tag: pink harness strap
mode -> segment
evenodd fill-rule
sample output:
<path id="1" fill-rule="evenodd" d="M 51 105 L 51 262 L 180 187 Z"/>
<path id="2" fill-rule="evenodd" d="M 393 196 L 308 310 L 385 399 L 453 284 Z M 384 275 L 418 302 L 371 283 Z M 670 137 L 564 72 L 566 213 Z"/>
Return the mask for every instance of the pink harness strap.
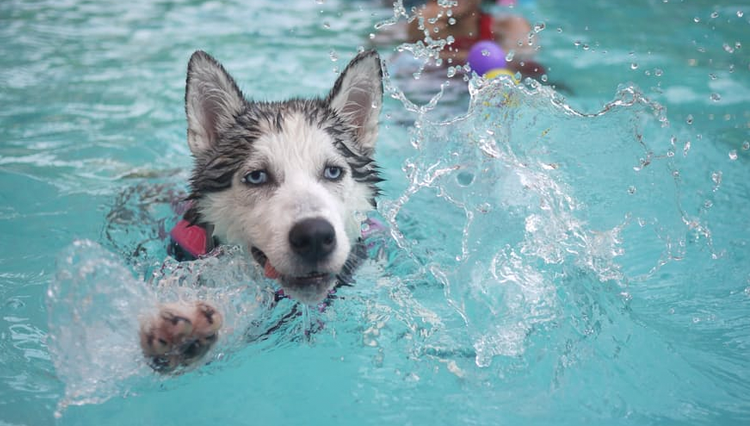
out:
<path id="1" fill-rule="evenodd" d="M 191 225 L 186 219 L 181 219 L 170 232 L 171 239 L 185 251 L 195 258 L 202 256 L 207 254 L 207 247 L 208 237 L 206 231 L 203 227 L 196 225 Z"/>

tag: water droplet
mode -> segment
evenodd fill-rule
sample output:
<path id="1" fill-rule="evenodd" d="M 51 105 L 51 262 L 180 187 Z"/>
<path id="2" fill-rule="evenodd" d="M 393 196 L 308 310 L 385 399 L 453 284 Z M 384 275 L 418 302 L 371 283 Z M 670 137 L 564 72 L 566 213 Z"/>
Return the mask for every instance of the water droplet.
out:
<path id="1" fill-rule="evenodd" d="M 456 23 L 456 19 L 452 17 L 448 20 L 449 25 L 455 25 Z"/>
<path id="2" fill-rule="evenodd" d="M 489 56 L 490 54 L 490 52 L 486 49 L 482 49 L 481 53 L 483 57 L 484 56 Z"/>
<path id="3" fill-rule="evenodd" d="M 714 191 L 715 190 L 719 188 L 717 187 L 721 184 L 723 172 L 719 171 L 718 172 L 714 172 L 711 174 L 711 178 L 715 185 Z"/>
<path id="4" fill-rule="evenodd" d="M 548 80 L 548 76 L 545 74 L 544 74 L 540 77 L 543 82 L 547 82 Z"/>
<path id="5" fill-rule="evenodd" d="M 700 18 L 696 16 L 697 17 L 693 17 L 695 18 L 693 19 L 695 23 L 699 23 L 700 22 Z"/>
<path id="6" fill-rule="evenodd" d="M 638 64 L 634 62 L 632 62 L 630 67 L 632 70 L 636 70 L 638 68 Z"/>
<path id="7" fill-rule="evenodd" d="M 506 62 L 510 62 L 513 61 L 514 56 L 515 52 L 516 51 L 512 50 L 507 53 L 505 58 Z"/>
<path id="8" fill-rule="evenodd" d="M 694 119 L 692 115 L 693 114 L 689 114 L 686 119 L 686 123 L 689 124 L 689 125 L 693 123 Z"/>
<path id="9" fill-rule="evenodd" d="M 670 150 L 668 150 L 667 153 L 667 157 L 671 158 L 672 157 L 675 155 L 674 151 Z"/>
<path id="10" fill-rule="evenodd" d="M 457 174 L 457 182 L 462 186 L 467 186 L 471 185 L 474 179 L 474 175 L 472 173 L 463 171 Z"/>
<path id="11" fill-rule="evenodd" d="M 735 43 L 735 49 L 737 50 L 741 49 L 742 46 L 740 42 L 738 41 L 736 42 Z"/>
<path id="12" fill-rule="evenodd" d="M 686 157 L 691 147 L 691 141 L 688 140 L 685 144 L 683 150 L 683 155 Z"/>
<path id="13" fill-rule="evenodd" d="M 331 49 L 329 53 L 330 58 L 332 62 L 336 62 L 339 58 L 339 56 L 335 49 Z"/>
<path id="14" fill-rule="evenodd" d="M 710 98 L 712 101 L 717 102 L 721 100 L 721 96 L 717 93 L 711 93 Z"/>
<path id="15" fill-rule="evenodd" d="M 661 77 L 663 74 L 663 70 L 658 68 L 657 67 L 654 71 L 654 75 L 658 77 Z"/>
<path id="16" fill-rule="evenodd" d="M 714 19 L 718 18 L 719 16 L 719 15 L 718 11 L 714 11 L 711 15 L 711 18 Z"/>
<path id="17" fill-rule="evenodd" d="M 742 144 L 742 149 L 746 151 L 749 150 L 750 150 L 750 141 L 744 141 L 743 146 Z"/>
<path id="18" fill-rule="evenodd" d="M 538 22 L 535 24 L 533 29 L 535 33 L 538 33 L 542 31 L 546 28 L 546 24 L 543 22 Z"/>
<path id="19" fill-rule="evenodd" d="M 744 12 L 742 10 L 738 10 L 737 12 L 737 16 L 741 18 L 742 16 L 743 18 Z"/>
<path id="20" fill-rule="evenodd" d="M 574 40 L 574 45 L 577 47 L 581 45 L 581 41 L 580 40 L 576 40 L 575 42 Z"/>
<path id="21" fill-rule="evenodd" d="M 323 22 L 323 28 L 325 29 L 329 29 L 331 28 L 330 23 L 326 21 L 327 22 Z"/>
<path id="22" fill-rule="evenodd" d="M 447 77 L 450 78 L 454 77 L 456 74 L 456 67 L 451 67 L 453 66 L 447 68 Z"/>
<path id="23" fill-rule="evenodd" d="M 492 209 L 492 205 L 489 203 L 481 203 L 477 208 L 478 211 L 482 213 L 487 213 L 491 211 Z"/>
<path id="24" fill-rule="evenodd" d="M 728 53 L 734 53 L 734 48 L 728 44 L 726 43 L 723 44 L 723 49 Z"/>
<path id="25" fill-rule="evenodd" d="M 710 200 L 705 200 L 704 205 L 704 206 L 706 209 L 710 209 L 713 205 L 713 202 Z"/>
<path id="26" fill-rule="evenodd" d="M 734 161 L 735 160 L 738 158 L 738 155 L 736 150 L 731 150 L 728 155 L 729 155 L 730 160 Z"/>
<path id="27" fill-rule="evenodd" d="M 583 50 L 588 51 L 589 49 L 590 48 L 588 44 L 583 44 L 582 47 Z"/>
<path id="28" fill-rule="evenodd" d="M 370 39 L 373 40 L 375 39 L 375 35 L 374 33 L 370 33 L 369 36 Z"/>
<path id="29" fill-rule="evenodd" d="M 637 188 L 634 186 L 630 186 L 628 189 L 628 193 L 631 195 L 635 194 L 637 192 Z"/>
<path id="30" fill-rule="evenodd" d="M 562 33 L 563 31 L 564 30 L 560 27 L 558 27 L 557 30 L 558 33 Z"/>

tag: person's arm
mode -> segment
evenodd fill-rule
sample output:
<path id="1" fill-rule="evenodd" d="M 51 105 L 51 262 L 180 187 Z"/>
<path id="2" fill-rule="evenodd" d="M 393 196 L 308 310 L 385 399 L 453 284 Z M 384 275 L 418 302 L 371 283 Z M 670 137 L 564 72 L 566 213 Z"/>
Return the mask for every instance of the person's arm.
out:
<path id="1" fill-rule="evenodd" d="M 520 16 L 514 15 L 501 15 L 493 17 L 493 23 L 492 27 L 495 40 L 503 49 L 506 53 L 512 50 L 515 52 L 514 59 L 529 59 L 533 56 L 535 46 L 529 43 L 529 35 L 532 30 L 531 26 L 527 20 Z M 536 36 L 533 40 L 534 45 L 538 43 Z"/>

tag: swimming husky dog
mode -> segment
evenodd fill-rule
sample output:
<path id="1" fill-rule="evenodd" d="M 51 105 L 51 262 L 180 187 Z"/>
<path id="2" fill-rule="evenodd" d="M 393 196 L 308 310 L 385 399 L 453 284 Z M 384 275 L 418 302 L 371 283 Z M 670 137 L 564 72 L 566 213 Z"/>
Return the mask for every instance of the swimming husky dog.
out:
<path id="1" fill-rule="evenodd" d="M 378 118 L 382 103 L 382 72 L 380 59 L 375 51 L 362 52 L 352 60 L 338 78 L 327 98 L 295 99 L 282 102 L 258 102 L 246 100 L 233 79 L 218 61 L 204 52 L 196 51 L 188 64 L 185 101 L 188 125 L 187 142 L 195 160 L 191 181 L 192 208 L 185 217 L 193 225 L 207 230 L 209 240 L 245 246 L 269 277 L 277 279 L 285 294 L 302 303 L 315 304 L 325 299 L 331 290 L 347 276 L 361 254 L 357 252 L 364 214 L 374 208 L 380 177 L 372 157 L 378 132 Z M 201 357 L 216 340 L 222 321 L 222 314 L 204 301 L 191 304 L 161 306 L 158 315 L 142 323 L 140 345 L 156 370 L 167 371 Z"/>

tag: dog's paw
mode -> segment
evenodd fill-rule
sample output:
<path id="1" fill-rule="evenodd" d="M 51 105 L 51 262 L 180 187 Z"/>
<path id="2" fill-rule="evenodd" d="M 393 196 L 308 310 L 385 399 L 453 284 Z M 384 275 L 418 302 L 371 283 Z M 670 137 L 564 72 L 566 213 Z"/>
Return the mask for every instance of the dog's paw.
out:
<path id="1" fill-rule="evenodd" d="M 141 323 L 140 340 L 143 353 L 149 360 L 151 367 L 160 372 L 169 372 L 180 366 L 188 365 L 205 355 L 218 338 L 218 334 L 223 322 L 223 317 L 215 308 L 203 302 L 197 302 L 193 304 L 176 304 L 162 305 L 157 316 Z"/>

